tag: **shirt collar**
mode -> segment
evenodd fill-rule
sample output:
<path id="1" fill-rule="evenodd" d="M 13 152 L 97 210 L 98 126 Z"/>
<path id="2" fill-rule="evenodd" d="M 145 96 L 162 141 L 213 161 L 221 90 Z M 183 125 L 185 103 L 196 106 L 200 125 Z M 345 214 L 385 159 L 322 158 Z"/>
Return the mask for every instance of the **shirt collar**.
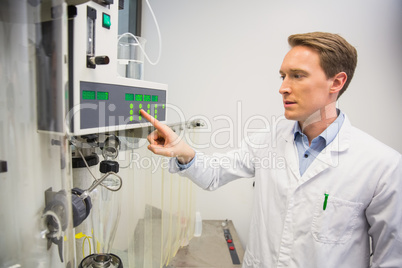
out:
<path id="1" fill-rule="evenodd" d="M 345 117 L 343 113 L 338 108 L 337 111 L 338 116 L 335 121 L 324 130 L 319 136 L 314 139 L 316 139 L 320 137 L 324 139 L 326 144 L 326 146 L 332 142 L 335 138 L 339 131 L 345 119 Z M 304 135 L 300 127 L 298 122 L 295 122 L 294 129 L 293 127 L 294 140 L 296 140 L 297 136 L 302 135 Z"/>

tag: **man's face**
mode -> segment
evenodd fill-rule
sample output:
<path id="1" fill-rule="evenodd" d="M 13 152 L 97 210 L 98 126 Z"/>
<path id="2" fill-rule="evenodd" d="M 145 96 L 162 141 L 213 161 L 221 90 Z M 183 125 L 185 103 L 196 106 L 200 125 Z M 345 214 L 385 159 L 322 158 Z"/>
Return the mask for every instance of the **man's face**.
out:
<path id="1" fill-rule="evenodd" d="M 284 59 L 280 70 L 280 74 L 283 81 L 279 91 L 283 98 L 283 102 L 285 110 L 285 116 L 287 119 L 294 120 L 304 123 L 309 117 L 325 108 L 328 104 L 333 103 L 336 99 L 330 91 L 333 79 L 328 79 L 320 65 L 319 53 L 311 48 L 304 46 L 296 46 L 288 52 Z"/>

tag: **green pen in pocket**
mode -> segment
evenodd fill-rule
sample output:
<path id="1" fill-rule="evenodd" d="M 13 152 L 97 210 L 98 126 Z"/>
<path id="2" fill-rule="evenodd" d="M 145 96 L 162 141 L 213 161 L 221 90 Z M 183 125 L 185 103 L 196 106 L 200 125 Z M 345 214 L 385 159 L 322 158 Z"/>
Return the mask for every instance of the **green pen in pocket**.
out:
<path id="1" fill-rule="evenodd" d="M 327 191 L 324 195 L 325 197 L 323 205 L 323 210 L 325 211 L 326 210 L 329 193 L 328 195 Z"/>

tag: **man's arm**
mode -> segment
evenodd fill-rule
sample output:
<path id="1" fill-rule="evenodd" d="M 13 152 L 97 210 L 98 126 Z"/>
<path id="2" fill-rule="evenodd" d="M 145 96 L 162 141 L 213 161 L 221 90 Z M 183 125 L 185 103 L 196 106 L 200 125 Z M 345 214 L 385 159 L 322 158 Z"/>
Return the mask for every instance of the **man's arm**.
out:
<path id="1" fill-rule="evenodd" d="M 388 166 L 378 184 L 377 189 L 370 204 L 366 210 L 366 216 L 370 225 L 369 234 L 372 238 L 373 251 L 372 268 L 383 267 L 394 267 L 392 268 L 402 267 L 402 180 L 402 159 L 400 154 L 398 159 L 392 165 Z"/>
<path id="2" fill-rule="evenodd" d="M 149 134 L 147 138 L 150 144 L 148 147 L 149 150 L 156 154 L 164 156 L 172 157 L 176 157 L 181 164 L 187 164 L 193 159 L 195 155 L 195 151 L 185 142 L 172 130 L 167 126 L 161 123 L 156 119 L 141 109 L 141 115 L 153 125 L 157 129 L 150 134 Z"/>
<path id="3" fill-rule="evenodd" d="M 248 148 L 244 142 L 240 149 L 224 154 L 216 154 L 210 156 L 199 153 L 195 157 L 195 151 L 186 143 L 180 139 L 180 137 L 167 126 L 161 123 L 141 109 L 141 114 L 157 129 L 148 136 L 149 145 L 148 149 L 159 155 L 171 157 L 176 157 L 181 164 L 185 164 L 193 162 L 191 165 L 186 165 L 186 169 L 180 169 L 175 160 L 171 161 L 170 172 L 180 172 L 181 175 L 189 178 L 195 183 L 203 189 L 214 190 L 231 181 L 240 178 L 253 177 L 255 173 L 254 166 Z"/>

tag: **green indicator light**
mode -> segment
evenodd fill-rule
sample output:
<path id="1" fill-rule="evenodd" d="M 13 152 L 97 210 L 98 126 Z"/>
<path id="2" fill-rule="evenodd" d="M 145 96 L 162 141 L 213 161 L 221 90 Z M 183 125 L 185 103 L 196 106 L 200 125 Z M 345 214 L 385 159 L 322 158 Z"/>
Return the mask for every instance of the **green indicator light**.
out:
<path id="1" fill-rule="evenodd" d="M 130 121 L 133 121 L 133 116 L 130 116 Z"/>
<path id="2" fill-rule="evenodd" d="M 153 117 L 156 119 L 159 117 L 156 115 Z"/>
<path id="3" fill-rule="evenodd" d="M 125 100 L 128 101 L 134 101 L 134 94 L 132 94 L 126 93 L 125 96 Z"/>
<path id="4" fill-rule="evenodd" d="M 148 110 L 150 108 L 150 104 L 148 104 L 147 106 Z"/>
<path id="5" fill-rule="evenodd" d="M 158 112 L 158 110 L 155 110 L 155 116 Z"/>
<path id="6" fill-rule="evenodd" d="M 130 105 L 130 109 L 133 109 L 134 106 L 131 102 Z"/>
<path id="7" fill-rule="evenodd" d="M 135 101 L 143 101 L 143 95 L 141 94 L 136 94 L 135 97 Z"/>
<path id="8" fill-rule="evenodd" d="M 141 109 L 143 107 L 142 104 L 139 104 L 139 108 Z"/>
<path id="9" fill-rule="evenodd" d="M 155 105 L 155 109 L 157 109 L 158 105 L 156 103 Z"/>
<path id="10" fill-rule="evenodd" d="M 164 105 L 163 103 L 162 108 L 165 109 L 165 104 Z"/>
<path id="11" fill-rule="evenodd" d="M 82 91 L 82 99 L 87 100 L 95 100 L 95 91 Z"/>
<path id="12" fill-rule="evenodd" d="M 139 120 L 142 120 L 142 116 L 139 116 Z"/>
<path id="13" fill-rule="evenodd" d="M 147 110 L 147 113 L 150 114 L 150 110 Z"/>
<path id="14" fill-rule="evenodd" d="M 130 115 L 133 115 L 133 110 L 130 110 Z"/>
<path id="15" fill-rule="evenodd" d="M 111 20 L 110 15 L 109 15 L 105 13 L 103 13 L 103 27 L 109 29 L 110 29 L 111 24 Z"/>
<path id="16" fill-rule="evenodd" d="M 158 96 L 156 95 L 154 96 L 153 94 L 152 98 L 152 102 L 158 102 Z"/>
<path id="17" fill-rule="evenodd" d="M 151 96 L 149 95 L 144 95 L 144 101 L 149 102 L 151 101 Z"/>
<path id="18" fill-rule="evenodd" d="M 97 94 L 97 99 L 100 100 L 108 100 L 109 98 L 109 92 L 102 92 L 98 91 Z"/>

